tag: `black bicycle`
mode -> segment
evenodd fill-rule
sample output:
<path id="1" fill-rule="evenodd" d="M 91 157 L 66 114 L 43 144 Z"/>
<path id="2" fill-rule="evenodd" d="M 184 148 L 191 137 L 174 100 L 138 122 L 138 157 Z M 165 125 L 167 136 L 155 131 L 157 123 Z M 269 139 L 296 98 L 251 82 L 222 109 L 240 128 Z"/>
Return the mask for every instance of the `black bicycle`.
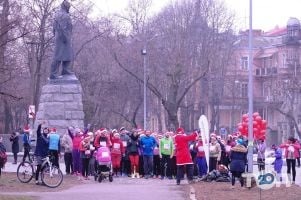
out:
<path id="1" fill-rule="evenodd" d="M 56 166 L 52 163 L 53 158 L 51 156 L 47 156 L 47 157 L 43 159 L 42 158 L 43 162 L 41 166 L 41 173 L 40 171 L 42 183 L 51 188 L 55 188 L 59 186 L 62 182 L 63 180 L 63 174 L 61 170 Z M 33 156 L 33 162 L 25 161 L 20 163 L 17 169 L 17 176 L 20 182 L 25 183 L 26 183 L 30 182 L 35 175 L 36 171 L 36 166 L 35 161 Z"/>

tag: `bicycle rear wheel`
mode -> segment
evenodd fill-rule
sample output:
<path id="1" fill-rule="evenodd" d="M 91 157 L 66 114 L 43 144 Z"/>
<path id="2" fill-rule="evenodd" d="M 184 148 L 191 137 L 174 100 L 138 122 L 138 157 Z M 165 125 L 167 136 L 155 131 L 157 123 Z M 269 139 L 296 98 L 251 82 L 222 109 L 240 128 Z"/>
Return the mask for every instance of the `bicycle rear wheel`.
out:
<path id="1" fill-rule="evenodd" d="M 60 169 L 55 166 L 49 167 L 51 166 L 47 166 L 42 170 L 41 175 L 41 179 L 43 183 L 47 186 L 51 188 L 55 188 L 59 186 L 62 183 L 63 179 L 63 174 Z"/>
<path id="2" fill-rule="evenodd" d="M 17 169 L 17 177 L 19 181 L 23 183 L 27 183 L 31 181 L 33 177 L 34 173 L 33 165 L 29 162 L 27 161 L 25 161 L 20 163 Z"/>

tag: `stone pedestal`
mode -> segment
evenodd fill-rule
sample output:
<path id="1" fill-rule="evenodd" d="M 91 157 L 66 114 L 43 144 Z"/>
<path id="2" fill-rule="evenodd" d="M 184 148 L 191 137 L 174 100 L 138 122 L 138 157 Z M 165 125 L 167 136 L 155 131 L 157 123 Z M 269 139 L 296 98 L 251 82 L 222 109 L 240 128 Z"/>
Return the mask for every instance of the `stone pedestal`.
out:
<path id="1" fill-rule="evenodd" d="M 42 121 L 46 121 L 45 127 L 46 126 L 50 128 L 55 127 L 60 135 L 64 134 L 68 126 L 73 126 L 83 128 L 84 126 L 84 116 L 82 100 L 82 88 L 80 83 L 78 79 L 73 75 L 68 75 L 70 76 L 65 76 L 61 79 L 49 80 L 47 84 L 42 88 L 39 105 L 38 111 L 36 114 L 36 128 L 38 123 Z"/>

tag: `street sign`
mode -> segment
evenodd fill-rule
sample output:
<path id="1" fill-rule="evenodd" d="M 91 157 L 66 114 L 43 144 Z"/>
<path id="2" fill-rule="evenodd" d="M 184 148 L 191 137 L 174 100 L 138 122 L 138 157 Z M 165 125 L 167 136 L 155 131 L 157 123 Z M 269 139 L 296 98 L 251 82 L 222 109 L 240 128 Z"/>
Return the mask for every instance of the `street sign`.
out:
<path id="1" fill-rule="evenodd" d="M 28 111 L 29 117 L 28 115 L 29 119 L 34 119 L 35 117 L 35 106 L 33 105 L 29 105 L 29 113 Z"/>

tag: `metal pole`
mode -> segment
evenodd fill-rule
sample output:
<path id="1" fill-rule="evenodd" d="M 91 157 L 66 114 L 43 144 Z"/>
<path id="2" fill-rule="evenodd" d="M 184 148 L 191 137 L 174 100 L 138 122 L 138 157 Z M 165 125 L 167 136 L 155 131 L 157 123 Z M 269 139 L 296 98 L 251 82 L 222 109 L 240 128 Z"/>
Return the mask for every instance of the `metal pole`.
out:
<path id="1" fill-rule="evenodd" d="M 144 49 L 142 51 L 143 59 L 144 59 L 143 63 L 144 62 L 143 66 L 144 70 L 144 83 L 143 81 L 144 85 L 143 83 L 144 97 L 144 130 L 148 129 L 147 128 L 147 102 L 146 100 L 147 96 L 146 91 L 147 93 L 146 88 L 146 76 L 147 78 L 146 69 L 146 57 L 147 53 L 146 48 L 145 46 Z"/>
<path id="2" fill-rule="evenodd" d="M 249 105 L 248 112 L 249 112 L 248 133 L 248 172 L 251 173 L 253 172 L 253 51 L 252 53 L 253 47 L 253 41 L 252 22 L 252 0 L 250 0 L 250 6 L 249 25 L 249 50 L 248 75 L 249 80 L 248 81 L 248 100 Z"/>

